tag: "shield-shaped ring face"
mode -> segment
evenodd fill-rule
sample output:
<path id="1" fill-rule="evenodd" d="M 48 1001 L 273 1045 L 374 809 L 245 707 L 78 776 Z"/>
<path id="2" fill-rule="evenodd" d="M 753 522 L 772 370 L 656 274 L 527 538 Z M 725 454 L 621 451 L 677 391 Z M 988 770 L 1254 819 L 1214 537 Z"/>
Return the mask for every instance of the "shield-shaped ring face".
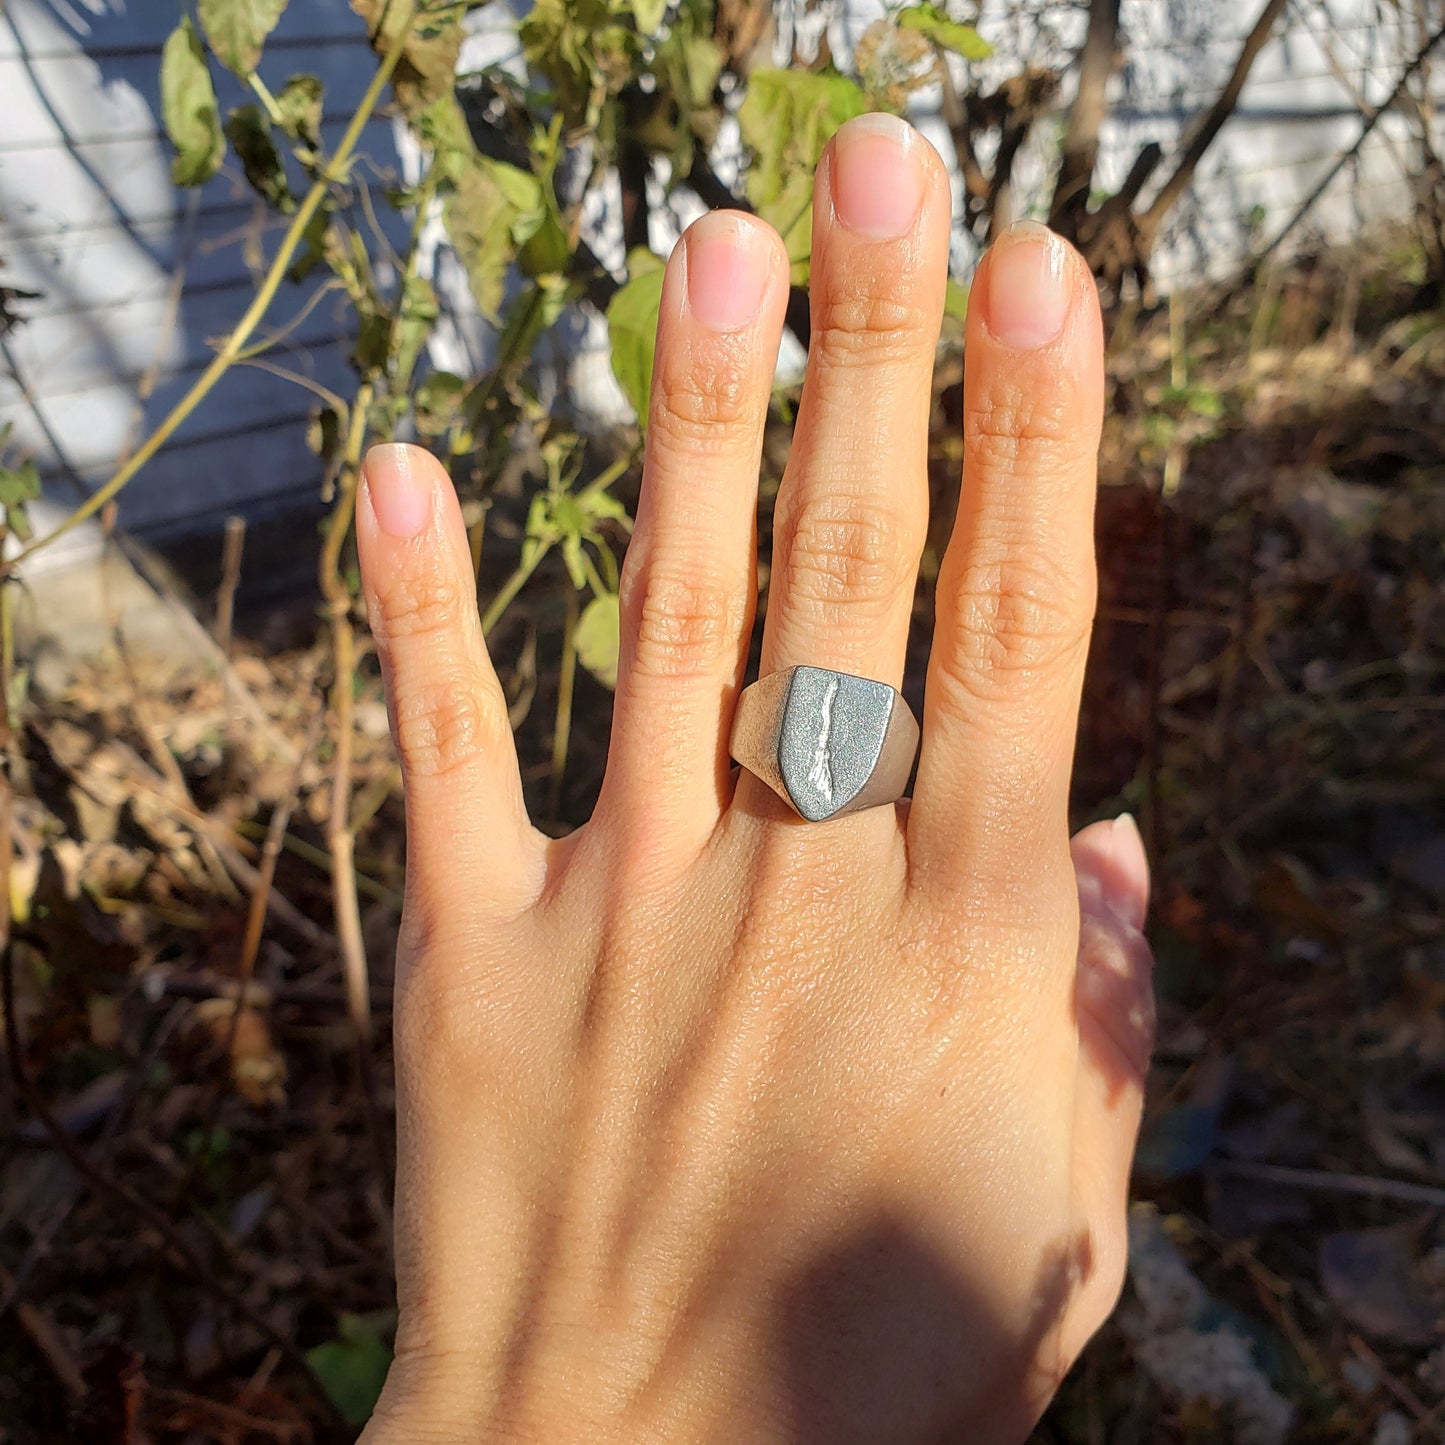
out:
<path id="1" fill-rule="evenodd" d="M 896 690 L 881 682 L 814 667 L 798 666 L 760 680 L 745 690 L 739 700 L 731 747 L 733 758 L 768 783 L 804 820 L 821 821 L 863 808 L 895 802 L 903 794 L 917 749 L 919 729 L 910 709 Z"/>

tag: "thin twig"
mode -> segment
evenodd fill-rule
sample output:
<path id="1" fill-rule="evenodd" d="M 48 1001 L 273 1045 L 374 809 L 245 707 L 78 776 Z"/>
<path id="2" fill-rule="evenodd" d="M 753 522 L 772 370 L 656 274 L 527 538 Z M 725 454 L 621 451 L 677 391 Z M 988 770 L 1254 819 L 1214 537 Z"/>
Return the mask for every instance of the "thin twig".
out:
<path id="1" fill-rule="evenodd" d="M 1410 1181 L 1365 1176 L 1232 1159 L 1212 1160 L 1210 1167 L 1220 1172 L 1262 1183 L 1272 1183 L 1286 1187 L 1358 1196 L 1445 1209 L 1445 1188 Z"/>
<path id="2" fill-rule="evenodd" d="M 246 530 L 245 516 L 233 515 L 226 520 L 222 559 L 222 573 L 218 590 L 215 630 L 216 644 L 228 657 L 231 649 L 235 596 L 239 585 Z"/>
<path id="3" fill-rule="evenodd" d="M 344 419 L 348 415 L 345 400 L 336 392 L 300 372 L 264 357 L 238 358 L 236 365 L 264 371 L 278 378 L 309 392 Z"/>
<path id="4" fill-rule="evenodd" d="M 14 1307 L 16 1317 L 24 1330 L 49 1363 L 57 1378 L 71 1396 L 79 1400 L 88 1392 L 79 1366 L 59 1331 L 37 1307 L 23 1300 L 17 1300 Z M 0 1289 L 9 1294 L 14 1290 L 15 1279 L 0 1264 Z"/>
<path id="5" fill-rule="evenodd" d="M 253 975 L 273 891 L 274 875 L 283 839 L 301 787 L 305 763 L 314 748 L 320 730 L 321 716 L 318 712 L 283 797 L 273 812 L 251 894 L 235 979 L 235 991 L 220 1051 L 223 1073 L 214 1076 L 204 1111 L 206 1137 L 214 1137 L 226 1082 L 235 1078 L 234 1053 L 242 1016 L 252 1004 Z M 173 1195 L 177 1205 L 190 1194 L 202 1168 L 203 1152 L 196 1151 Z"/>
<path id="6" fill-rule="evenodd" d="M 554 824 L 558 819 L 569 746 L 577 656 L 576 631 L 579 615 L 578 593 L 575 588 L 568 588 L 562 657 L 560 666 L 551 763 L 549 818 Z"/>
<path id="7" fill-rule="evenodd" d="M 149 998 L 168 997 L 185 1000 L 205 1000 L 215 998 L 238 999 L 242 990 L 239 980 L 228 976 L 202 976 L 175 972 L 163 965 L 157 965 L 140 975 L 137 981 L 141 992 Z M 248 985 L 246 995 L 252 1007 L 266 1010 L 275 1005 L 323 1008 L 346 1008 L 349 995 L 343 985 L 290 983 L 283 981 L 257 982 L 253 979 Z M 388 1012 L 392 1006 L 392 990 L 374 983 L 369 992 L 370 1007 L 375 1011 Z"/>
<path id="8" fill-rule="evenodd" d="M 328 852 L 289 832 L 283 841 L 285 850 L 329 875 L 333 863 Z M 399 913 L 403 900 L 401 894 L 361 872 L 356 872 L 358 891 L 379 902 L 384 903 Z M 264 837 L 264 831 L 257 826 L 243 821 L 236 824 L 236 831 L 243 836 L 252 833 Z"/>
<path id="9" fill-rule="evenodd" d="M 373 1028 L 369 989 L 369 974 L 361 922 L 350 815 L 352 750 L 354 733 L 355 637 L 351 622 L 351 593 L 340 573 L 340 551 L 352 525 L 372 392 L 371 383 L 363 383 L 354 403 L 339 489 L 320 558 L 319 581 L 330 612 L 333 657 L 332 712 L 335 727 L 331 798 L 327 834 L 330 857 L 334 917 L 348 996 L 348 1010 L 356 1041 L 359 1081 L 364 1114 L 384 1190 L 388 1187 L 393 1172 L 377 1102 L 372 1043 Z"/>
<path id="10" fill-rule="evenodd" d="M 346 980 L 352 1001 L 352 1021 L 364 1049 L 370 1044 L 371 1024 L 367 1000 L 368 969 L 363 943 L 354 870 L 354 842 L 349 825 L 354 703 L 355 641 L 350 622 L 351 594 L 339 572 L 340 551 L 351 526 L 371 392 L 370 383 L 362 385 L 353 410 L 340 491 L 334 507 L 320 561 L 320 583 L 331 613 L 333 656 L 331 704 L 335 729 L 328 839 L 336 926 Z"/>
<path id="11" fill-rule="evenodd" d="M 300 792 L 306 760 L 314 749 L 321 728 L 322 714 L 318 713 L 309 730 L 306 742 L 290 779 L 283 799 L 274 809 L 269 823 L 250 903 L 236 975 L 241 987 L 241 998 L 252 978 L 273 888 L 275 871 L 289 824 Z"/>

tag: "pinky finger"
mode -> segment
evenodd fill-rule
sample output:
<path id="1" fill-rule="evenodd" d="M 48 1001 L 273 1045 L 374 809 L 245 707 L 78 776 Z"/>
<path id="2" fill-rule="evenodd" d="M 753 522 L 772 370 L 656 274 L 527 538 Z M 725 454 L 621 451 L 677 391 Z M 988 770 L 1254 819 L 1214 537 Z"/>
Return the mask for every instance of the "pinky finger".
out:
<path id="1" fill-rule="evenodd" d="M 405 788 L 408 850 L 408 907 L 420 902 L 424 915 L 434 918 L 484 890 L 483 907 L 508 914 L 520 911 L 540 890 L 545 842 L 528 823 L 504 694 L 486 651 L 475 601 L 475 584 L 460 506 L 447 473 L 434 457 L 413 445 L 375 446 L 366 458 L 357 499 L 356 526 L 365 599 L 383 670 L 392 732 L 400 756 Z"/>
<path id="2" fill-rule="evenodd" d="M 1071 843 L 1079 890 L 1081 927 L 1075 992 L 1079 1042 L 1073 1146 L 1073 1172 L 1076 1206 L 1091 1241 L 1091 1271 L 1069 1311 L 1063 1347 L 1071 1360 L 1111 1311 L 1122 1286 L 1126 1266 L 1128 1188 L 1143 1105 L 1144 1082 L 1155 1029 L 1151 950 L 1142 932 L 1148 901 L 1149 871 L 1138 829 L 1128 816 L 1086 827 Z"/>

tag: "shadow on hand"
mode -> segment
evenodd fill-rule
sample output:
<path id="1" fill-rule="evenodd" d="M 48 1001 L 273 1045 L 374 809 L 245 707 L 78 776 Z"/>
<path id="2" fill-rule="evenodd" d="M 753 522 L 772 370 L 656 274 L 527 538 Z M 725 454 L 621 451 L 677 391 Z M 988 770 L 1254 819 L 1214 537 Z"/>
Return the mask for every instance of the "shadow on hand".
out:
<path id="1" fill-rule="evenodd" d="M 787 1422 L 779 1438 L 791 1445 L 975 1445 L 1023 1440 L 1056 1383 L 1047 1342 L 1073 1292 L 1091 1273 L 1093 1258 L 1088 1233 L 1058 1242 L 1041 1263 L 1030 1303 L 1017 1320 L 1000 1318 L 1002 1307 L 921 1237 L 918 1227 L 884 1216 L 802 1270 L 786 1290 L 778 1319 L 776 1370 Z"/>

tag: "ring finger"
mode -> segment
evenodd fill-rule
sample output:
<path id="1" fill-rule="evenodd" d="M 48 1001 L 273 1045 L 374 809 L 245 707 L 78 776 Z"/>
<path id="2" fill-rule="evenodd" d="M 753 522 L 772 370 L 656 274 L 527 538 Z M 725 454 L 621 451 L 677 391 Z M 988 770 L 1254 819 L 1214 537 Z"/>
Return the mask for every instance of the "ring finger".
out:
<path id="1" fill-rule="evenodd" d="M 932 372 L 946 285 L 950 200 L 946 171 L 936 152 L 915 130 L 894 116 L 873 113 L 848 122 L 833 138 L 818 169 L 814 199 L 811 294 L 812 328 L 807 372 L 791 454 L 775 510 L 769 601 L 762 650 L 762 675 L 805 662 L 898 685 L 901 679 L 917 568 L 927 524 L 926 448 Z"/>

